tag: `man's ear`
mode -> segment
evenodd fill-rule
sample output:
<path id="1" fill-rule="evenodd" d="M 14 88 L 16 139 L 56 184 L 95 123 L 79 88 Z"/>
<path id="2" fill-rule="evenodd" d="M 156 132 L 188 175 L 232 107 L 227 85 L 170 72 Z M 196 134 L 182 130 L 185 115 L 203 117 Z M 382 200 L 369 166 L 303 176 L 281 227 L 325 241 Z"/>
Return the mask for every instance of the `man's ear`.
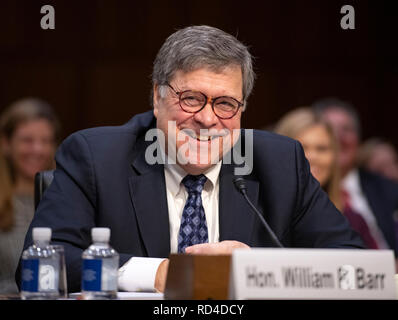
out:
<path id="1" fill-rule="evenodd" d="M 154 115 L 157 119 L 158 111 L 158 104 L 160 97 L 159 98 L 158 85 L 156 84 L 154 84 L 153 89 L 153 101 Z"/>

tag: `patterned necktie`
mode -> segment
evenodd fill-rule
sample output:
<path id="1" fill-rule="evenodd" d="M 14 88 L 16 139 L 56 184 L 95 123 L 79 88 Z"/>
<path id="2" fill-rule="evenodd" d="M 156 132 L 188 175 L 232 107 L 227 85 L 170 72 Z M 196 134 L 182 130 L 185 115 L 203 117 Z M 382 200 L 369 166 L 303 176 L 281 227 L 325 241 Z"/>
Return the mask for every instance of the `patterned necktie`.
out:
<path id="1" fill-rule="evenodd" d="M 208 232 L 205 214 L 202 204 L 201 192 L 207 179 L 203 174 L 197 176 L 191 175 L 187 175 L 182 181 L 188 193 L 188 197 L 185 206 L 183 210 L 180 227 L 178 238 L 178 252 L 181 253 L 185 252 L 186 247 L 196 244 L 208 242 Z"/>
<path id="2" fill-rule="evenodd" d="M 347 191 L 343 190 L 342 193 L 344 205 L 343 213 L 349 221 L 353 229 L 358 232 L 367 248 L 372 249 L 378 249 L 379 247 L 376 241 L 372 235 L 370 231 L 369 227 L 366 221 L 362 216 L 362 215 L 357 212 L 352 208 L 351 204 L 350 197 Z"/>

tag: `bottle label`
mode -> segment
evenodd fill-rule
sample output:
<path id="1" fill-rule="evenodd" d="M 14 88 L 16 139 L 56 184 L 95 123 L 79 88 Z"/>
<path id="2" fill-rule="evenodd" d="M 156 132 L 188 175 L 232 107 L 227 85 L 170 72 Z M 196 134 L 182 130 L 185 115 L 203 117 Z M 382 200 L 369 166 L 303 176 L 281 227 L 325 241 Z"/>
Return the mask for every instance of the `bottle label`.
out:
<path id="1" fill-rule="evenodd" d="M 21 287 L 22 291 L 33 292 L 38 292 L 38 287 L 39 265 L 39 259 L 29 259 L 25 260 L 26 259 L 22 260 L 22 280 Z"/>
<path id="2" fill-rule="evenodd" d="M 82 291 L 101 291 L 102 266 L 102 260 L 100 259 L 84 259 L 83 261 L 82 280 Z"/>

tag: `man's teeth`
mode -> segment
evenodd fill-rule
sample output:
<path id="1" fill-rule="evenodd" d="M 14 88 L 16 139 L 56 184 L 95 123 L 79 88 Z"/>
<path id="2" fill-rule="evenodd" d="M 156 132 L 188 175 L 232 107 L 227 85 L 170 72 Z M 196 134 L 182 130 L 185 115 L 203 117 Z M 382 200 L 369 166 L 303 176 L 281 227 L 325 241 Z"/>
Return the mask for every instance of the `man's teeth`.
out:
<path id="1" fill-rule="evenodd" d="M 188 134 L 191 138 L 196 139 L 202 141 L 208 141 L 212 139 L 212 137 L 211 136 L 207 136 L 197 135 L 194 133 L 188 132 Z"/>
<path id="2" fill-rule="evenodd" d="M 198 135 L 196 138 L 201 141 L 208 141 L 212 139 L 212 137 L 210 136 L 204 136 Z"/>
<path id="3" fill-rule="evenodd" d="M 209 141 L 222 136 L 223 135 L 218 134 L 212 135 L 202 135 L 194 133 L 195 132 L 188 132 L 190 131 L 186 132 L 191 138 L 201 141 Z"/>

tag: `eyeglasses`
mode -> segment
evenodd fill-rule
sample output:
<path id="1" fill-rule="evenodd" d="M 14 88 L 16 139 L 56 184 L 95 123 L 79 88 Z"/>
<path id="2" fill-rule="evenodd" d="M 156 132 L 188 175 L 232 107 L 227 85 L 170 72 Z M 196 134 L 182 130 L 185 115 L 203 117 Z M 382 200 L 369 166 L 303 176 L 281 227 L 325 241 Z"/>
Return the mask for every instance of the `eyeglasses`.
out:
<path id="1" fill-rule="evenodd" d="M 212 109 L 216 116 L 221 119 L 230 119 L 236 115 L 240 107 L 243 107 L 244 104 L 233 98 L 228 96 L 222 96 L 214 98 L 208 98 L 203 92 L 189 90 L 178 92 L 167 82 L 167 86 L 170 87 L 179 98 L 179 104 L 182 110 L 189 113 L 196 113 L 201 111 L 206 105 L 209 101 L 211 103 Z"/>

